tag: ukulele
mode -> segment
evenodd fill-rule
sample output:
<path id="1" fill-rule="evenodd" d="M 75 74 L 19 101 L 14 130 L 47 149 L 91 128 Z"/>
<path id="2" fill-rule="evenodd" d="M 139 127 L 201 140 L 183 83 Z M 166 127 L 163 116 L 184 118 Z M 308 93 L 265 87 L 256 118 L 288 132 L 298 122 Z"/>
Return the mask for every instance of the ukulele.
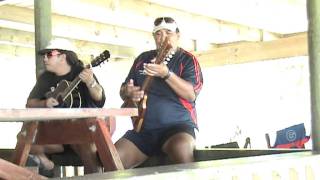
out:
<path id="1" fill-rule="evenodd" d="M 144 120 L 144 116 L 147 106 L 146 108 L 147 98 L 147 92 L 149 88 L 153 81 L 154 77 L 148 75 L 143 82 L 143 83 L 140 89 L 144 91 L 144 95 L 142 99 L 138 102 L 133 102 L 131 98 L 127 98 L 121 107 L 131 107 L 138 108 L 138 116 L 131 117 L 133 125 L 134 130 L 138 132 L 140 131 Z M 169 57 L 175 52 L 169 53 L 172 48 L 172 46 L 169 41 L 168 37 L 167 37 L 159 49 L 156 57 L 155 64 L 160 64 L 164 62 L 166 58 L 171 58 Z"/>
<path id="2" fill-rule="evenodd" d="M 45 96 L 46 98 L 50 98 L 51 97 L 57 100 L 58 100 L 59 104 L 57 107 L 68 107 L 70 108 L 75 106 L 75 100 L 76 99 L 80 100 L 78 101 L 80 102 L 76 104 L 76 106 L 81 106 L 81 97 L 79 92 L 74 92 L 76 87 L 81 81 L 79 74 L 74 80 L 70 82 L 66 80 L 61 80 L 58 84 L 56 88 L 51 89 L 51 91 L 47 92 Z M 98 56 L 93 59 L 90 63 L 83 68 L 86 68 L 95 67 L 107 60 L 108 63 L 108 59 L 110 56 L 110 54 L 108 50 L 106 50 Z"/>

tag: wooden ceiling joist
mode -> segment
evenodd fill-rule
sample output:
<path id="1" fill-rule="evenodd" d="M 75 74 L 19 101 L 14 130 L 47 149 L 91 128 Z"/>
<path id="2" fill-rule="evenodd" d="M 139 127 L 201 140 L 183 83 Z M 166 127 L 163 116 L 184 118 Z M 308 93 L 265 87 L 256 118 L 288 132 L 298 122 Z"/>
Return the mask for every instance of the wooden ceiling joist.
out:
<path id="1" fill-rule="evenodd" d="M 0 28 L 0 53 L 5 54 L 10 54 L 13 56 L 28 56 L 34 57 L 34 34 L 31 32 L 22 31 L 4 28 Z M 87 41 L 75 40 L 71 40 L 75 45 L 78 49 L 77 51 L 80 57 L 85 60 L 89 60 L 91 55 L 95 56 L 99 54 L 105 50 L 109 50 L 113 59 L 120 59 L 131 60 L 135 56 L 136 52 L 135 48 L 125 47 L 121 47 L 113 45 L 99 43 L 95 43 Z"/>
<path id="2" fill-rule="evenodd" d="M 219 47 L 209 51 L 204 52 L 196 53 L 196 55 L 200 61 L 200 64 L 204 67 L 209 67 L 225 65 L 243 63 L 260 61 L 264 60 L 268 60 L 284 58 L 298 56 L 303 56 L 308 55 L 307 33 L 303 33 L 296 35 L 271 41 L 263 42 L 249 42 L 235 43 L 229 46 Z"/>
<path id="3" fill-rule="evenodd" d="M 152 5 L 143 1 L 122 1 L 119 10 L 112 11 L 112 8 L 108 6 L 96 7 L 97 9 L 93 9 L 91 13 L 84 13 L 81 11 L 71 11 L 66 8 L 57 8 L 53 7 L 53 33 L 57 33 L 61 36 L 65 36 L 71 38 L 87 37 L 87 39 L 81 39 L 95 42 L 106 43 L 122 46 L 136 47 L 138 51 L 144 49 L 149 48 L 153 41 L 151 34 L 152 24 L 153 18 L 165 14 L 166 9 L 160 6 Z M 242 40 L 253 41 L 259 41 L 261 38 L 261 30 L 225 22 L 197 15 L 194 15 L 172 9 L 168 13 L 180 20 L 179 25 L 182 30 L 182 38 L 183 46 L 189 49 L 194 49 L 193 44 L 194 40 L 204 43 L 222 43 Z M 15 22 L 19 22 L 33 25 L 33 9 L 25 7 L 19 7 L 11 5 L 5 5 L 0 7 L 0 15 L 1 19 Z M 81 7 L 90 3 L 85 1 L 73 5 Z M 141 12 L 135 9 L 136 4 L 140 5 Z M 96 1 L 90 1 L 94 6 Z M 100 12 L 105 14 L 98 14 L 94 11 Z M 55 0 L 53 3 L 59 2 L 59 0 Z M 130 8 L 135 10 L 129 11 Z M 196 27 L 196 31 L 192 30 Z"/>

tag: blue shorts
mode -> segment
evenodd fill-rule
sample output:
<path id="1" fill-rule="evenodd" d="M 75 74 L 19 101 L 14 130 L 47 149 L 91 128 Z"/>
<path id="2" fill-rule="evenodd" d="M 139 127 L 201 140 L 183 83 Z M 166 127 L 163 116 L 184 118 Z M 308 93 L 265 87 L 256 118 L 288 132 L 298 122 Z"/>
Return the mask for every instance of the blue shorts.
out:
<path id="1" fill-rule="evenodd" d="M 142 130 L 142 131 L 138 133 L 133 130 L 131 130 L 127 131 L 125 135 L 122 137 L 127 139 L 136 145 L 138 149 L 148 156 L 158 155 L 164 152 L 161 151 L 163 145 L 166 141 L 168 139 L 175 134 L 182 132 L 188 133 L 189 134 L 195 138 L 195 136 L 194 127 L 186 124 L 178 124 L 180 125 L 176 125 L 164 128 L 149 130 Z"/>

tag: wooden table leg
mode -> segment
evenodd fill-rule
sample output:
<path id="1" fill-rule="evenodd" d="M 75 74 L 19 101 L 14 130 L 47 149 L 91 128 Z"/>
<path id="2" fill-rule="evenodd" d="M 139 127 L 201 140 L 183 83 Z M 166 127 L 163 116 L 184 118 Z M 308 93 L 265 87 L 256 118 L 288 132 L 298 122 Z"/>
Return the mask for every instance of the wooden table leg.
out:
<path id="1" fill-rule="evenodd" d="M 36 133 L 36 131 L 38 127 L 38 122 L 24 122 L 21 130 L 17 136 L 17 142 L 13 156 L 13 158 L 12 162 L 20 166 L 24 166 L 27 160 L 30 149 L 34 139 L 35 139 Z"/>
<path id="2" fill-rule="evenodd" d="M 95 143 L 99 156 L 106 171 L 123 170 L 124 168 L 117 151 L 111 139 L 111 136 L 107 125 L 105 119 L 94 119 L 96 118 L 86 121 L 88 130 L 87 128 L 86 132 L 90 131 L 87 137 L 85 131 L 75 131 L 84 133 L 77 136 L 73 136 L 73 138 L 78 137 L 81 142 L 85 141 L 85 138 L 89 143 L 90 135 L 91 134 L 92 141 Z M 35 138 L 37 133 L 38 128 L 40 127 L 38 122 L 25 122 L 19 134 L 17 139 L 18 139 L 17 143 L 13 157 L 13 162 L 18 165 L 23 166 L 25 165 L 29 153 L 32 145 L 35 139 L 38 139 L 35 141 L 41 144 L 47 144 L 39 140 L 39 138 Z M 57 143 L 54 138 L 51 143 Z M 61 140 L 59 143 L 68 142 Z M 71 144 L 76 142 L 69 140 Z M 49 141 L 47 136 L 45 139 Z M 86 136 L 86 138 L 81 136 Z"/>
<path id="3" fill-rule="evenodd" d="M 92 135 L 94 141 L 96 145 L 99 156 L 105 169 L 105 171 L 122 170 L 124 169 L 123 165 L 121 161 L 118 153 L 111 139 L 111 137 L 108 129 L 104 120 L 105 119 L 97 119 L 94 121 L 89 121 L 88 125 Z"/>

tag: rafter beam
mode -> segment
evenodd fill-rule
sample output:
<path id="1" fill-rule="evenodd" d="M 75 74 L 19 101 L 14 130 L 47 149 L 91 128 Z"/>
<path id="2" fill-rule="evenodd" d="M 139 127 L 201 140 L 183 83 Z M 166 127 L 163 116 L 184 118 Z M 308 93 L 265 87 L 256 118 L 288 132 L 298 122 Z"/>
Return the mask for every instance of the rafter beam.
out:
<path id="1" fill-rule="evenodd" d="M 241 40 L 251 40 L 255 41 L 259 40 L 260 29 L 250 28 L 250 27 L 219 20 L 191 13 L 186 11 L 178 10 L 172 7 L 165 7 L 158 4 L 147 2 L 143 0 L 106 0 L 102 1 L 98 0 L 82 0 L 76 3 L 71 1 L 55 0 L 53 3 L 53 11 L 57 14 L 80 18 L 101 23 L 114 25 L 147 32 L 151 33 L 152 27 L 153 19 L 160 16 L 169 15 L 177 19 L 184 35 L 190 39 L 205 39 L 212 43 L 220 43 L 224 41 L 230 42 L 230 39 L 220 39 L 215 35 L 218 31 L 221 36 L 226 37 L 237 38 L 236 41 Z M 91 13 L 82 13 L 82 10 L 90 10 Z M 70 6 L 71 6 L 78 11 L 70 11 Z M 63 2 L 64 6 L 60 6 Z"/>
<path id="2" fill-rule="evenodd" d="M 69 18 L 69 22 L 80 22 L 85 21 L 101 25 L 101 27 L 111 27 L 108 29 L 113 29 L 113 36 L 116 32 L 117 39 L 109 38 L 110 43 L 120 42 L 122 46 L 124 42 L 118 39 L 121 38 L 121 31 L 136 33 L 139 35 L 144 34 L 150 35 L 152 28 L 152 22 L 154 18 L 163 15 L 170 14 L 178 20 L 180 28 L 183 34 L 182 38 L 183 46 L 188 49 L 192 49 L 192 39 L 204 43 L 221 43 L 244 40 L 251 41 L 259 41 L 261 38 L 261 30 L 235 24 L 229 23 L 223 21 L 192 14 L 171 8 L 166 8 L 158 5 L 152 4 L 140 0 L 131 1 L 133 0 L 119 1 L 119 5 L 115 7 L 109 4 L 114 1 L 108 0 L 103 2 L 95 0 L 84 0 L 77 2 L 56 0 L 51 2 L 53 3 L 53 23 L 56 16 Z M 28 17 L 28 16 L 17 16 L 15 11 L 23 11 L 18 9 L 14 9 L 14 6 L 6 6 L 11 8 L 10 13 L 3 13 L 0 17 L 6 18 L 5 14 L 10 17 L 7 19 L 14 21 L 21 21 L 21 17 Z M 143 39 L 144 43 L 139 44 L 139 48 L 142 45 L 149 47 L 151 45 L 147 44 L 153 39 Z M 129 39 L 128 47 L 133 40 L 128 37 L 123 37 L 123 38 Z M 33 19 L 31 17 L 28 21 L 24 20 L 23 22 L 32 23 Z M 17 12 L 21 14 L 28 15 L 26 12 Z M 83 13 L 83 11 L 88 11 L 89 9 L 90 13 Z M 77 10 L 74 11 L 70 10 L 70 7 Z M 14 15 L 10 15 L 13 11 Z M 88 26 L 92 28 L 94 26 Z M 69 23 L 67 26 L 70 27 Z"/>
<path id="3" fill-rule="evenodd" d="M 179 10 L 195 14 L 202 15 L 216 19 L 224 20 L 226 22 L 240 24 L 248 27 L 261 29 L 265 31 L 273 32 L 281 34 L 286 34 L 298 32 L 303 32 L 307 30 L 307 20 L 305 0 L 298 1 L 282 0 L 255 0 L 245 1 L 225 0 L 221 1 L 217 0 L 189 0 L 182 3 L 178 0 L 143 0 L 149 3 L 163 6 L 169 8 L 175 7 Z"/>
<path id="4" fill-rule="evenodd" d="M 54 36 L 58 36 L 63 37 L 74 39 L 94 42 L 99 43 L 111 44 L 116 45 L 131 47 L 138 47 L 145 48 L 148 44 L 148 40 L 152 39 L 151 33 L 142 32 L 105 24 L 100 24 L 96 22 L 58 15 L 53 15 L 52 18 L 53 21 L 52 26 L 52 32 Z M 0 7 L 1 15 L 1 19 L 5 20 L 9 20 L 14 22 L 18 22 L 26 24 L 33 26 L 33 21 L 34 17 L 32 9 L 9 6 L 8 5 Z M 29 29 L 19 29 L 22 30 L 29 31 Z M 0 26 L 6 26 L 6 24 L 1 24 Z"/>
<path id="5" fill-rule="evenodd" d="M 307 38 L 307 33 L 302 33 L 290 37 L 282 38 L 277 40 L 264 42 L 246 42 L 230 44 L 231 45 L 216 48 L 212 50 L 204 52 L 196 53 L 196 55 L 200 61 L 200 64 L 204 67 L 209 67 L 225 65 L 251 62 L 255 62 L 265 60 L 270 60 L 290 57 L 299 56 L 303 56 L 308 55 Z"/>
<path id="6" fill-rule="evenodd" d="M 13 56 L 19 56 L 24 57 L 22 56 L 34 57 L 34 34 L 31 32 L 22 31 L 4 28 L 0 28 L 0 54 L 7 54 Z M 71 40 L 75 45 L 78 48 L 77 51 L 81 59 L 85 61 L 89 61 L 91 56 L 96 56 L 102 52 L 106 49 L 110 51 L 112 59 L 120 59 L 131 60 L 135 57 L 136 53 L 135 49 L 127 47 L 121 47 L 113 45 L 108 44 L 96 43 L 87 41 L 75 40 Z"/>

